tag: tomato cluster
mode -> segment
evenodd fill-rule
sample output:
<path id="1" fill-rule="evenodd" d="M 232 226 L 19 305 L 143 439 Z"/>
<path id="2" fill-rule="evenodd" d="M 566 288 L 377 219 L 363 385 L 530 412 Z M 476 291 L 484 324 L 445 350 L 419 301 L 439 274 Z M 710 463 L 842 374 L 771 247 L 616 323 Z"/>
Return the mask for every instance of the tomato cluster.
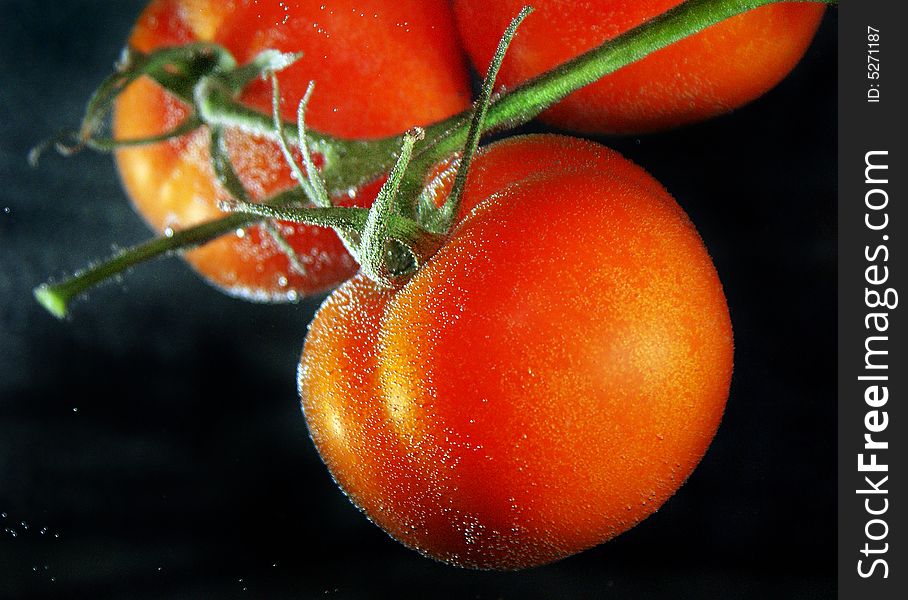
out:
<path id="1" fill-rule="evenodd" d="M 479 70 L 485 71 L 502 31 L 524 3 L 520 0 L 493 3 L 458 0 L 451 6 L 445 0 L 320 0 L 223 3 L 215 0 L 154 0 L 139 18 L 129 43 L 140 52 L 202 40 L 222 44 L 242 63 L 266 48 L 303 53 L 304 59 L 279 74 L 285 119 L 294 120 L 296 107 L 312 79 L 319 85 L 306 114 L 312 129 L 349 139 L 373 139 L 439 121 L 469 107 L 470 79 L 460 39 Z M 541 117 L 554 125 L 585 132 L 644 132 L 700 120 L 748 102 L 776 84 L 798 62 L 815 30 L 825 6 L 816 4 L 776 4 L 743 14 L 662 50 L 570 95 Z M 357 267 L 334 233 L 310 226 L 282 223 L 280 230 L 300 259 L 292 264 L 281 247 L 258 227 L 247 227 L 186 254 L 189 262 L 209 281 L 231 294 L 278 302 L 328 290 L 351 276 Z M 205 131 L 159 144 L 121 150 L 116 154 L 122 179 L 138 211 L 157 232 L 182 229 L 221 216 L 217 202 L 227 197 L 212 173 Z M 602 0 L 583 3 L 543 0 L 532 3 L 536 13 L 522 26 L 502 67 L 500 82 L 510 88 L 680 3 L 676 0 L 637 2 Z M 143 79 L 130 86 L 117 100 L 114 134 L 125 139 L 159 135 L 184 119 L 188 108 L 150 80 Z M 228 152 L 240 178 L 255 199 L 263 199 L 295 184 L 276 144 L 234 129 L 227 131 Z M 258 81 L 242 93 L 242 102 L 267 113 L 271 108 L 270 87 Z M 379 187 L 375 184 L 349 190 L 336 201 L 342 205 L 369 206 Z"/>
<path id="2" fill-rule="evenodd" d="M 466 567 L 513 569 L 547 563 L 612 538 L 655 511 L 690 475 L 714 436 L 728 396 L 733 354 L 731 324 L 721 284 L 697 231 L 671 196 L 645 171 L 599 144 L 563 136 L 541 135 L 506 139 L 480 151 L 471 166 L 459 211 L 435 254 L 410 277 L 389 286 L 362 275 L 333 231 L 283 222 L 280 230 L 303 263 L 300 270 L 259 226 L 249 227 L 188 253 L 187 259 L 207 279 L 231 293 L 262 300 L 280 300 L 334 288 L 310 327 L 299 370 L 299 390 L 313 441 L 338 484 L 369 517 L 398 540 L 430 556 Z M 304 53 L 304 58 L 279 74 L 288 121 L 312 79 L 319 83 L 306 117 L 311 128 L 347 139 L 374 139 L 440 121 L 469 107 L 471 82 L 460 39 L 477 69 L 486 69 L 500 35 L 523 1 L 315 0 L 220 3 L 213 0 L 154 0 L 140 18 L 129 43 L 142 52 L 200 40 L 222 44 L 242 63 L 267 48 Z M 646 132 L 701 120 L 746 103 L 772 87 L 793 67 L 807 47 L 823 12 L 822 5 L 778 4 L 751 11 L 666 48 L 566 98 L 542 115 L 552 125 L 585 132 Z M 227 198 L 212 170 L 205 130 L 161 143 L 117 151 L 120 173 L 137 208 L 159 232 L 220 217 L 218 200 Z M 539 0 L 502 67 L 501 85 L 510 88 L 679 4 L 679 0 L 570 2 Z M 244 187 L 259 201 L 296 184 L 277 145 L 236 128 L 227 131 L 228 154 Z M 158 135 L 180 121 L 189 108 L 149 79 L 133 83 L 118 99 L 113 129 L 122 139 Z M 256 80 L 239 97 L 248 107 L 269 113 L 272 88 Z M 369 206 L 381 184 L 376 182 L 336 199 L 339 205 Z M 439 207 L 451 189 L 450 170 L 426 187 Z"/>

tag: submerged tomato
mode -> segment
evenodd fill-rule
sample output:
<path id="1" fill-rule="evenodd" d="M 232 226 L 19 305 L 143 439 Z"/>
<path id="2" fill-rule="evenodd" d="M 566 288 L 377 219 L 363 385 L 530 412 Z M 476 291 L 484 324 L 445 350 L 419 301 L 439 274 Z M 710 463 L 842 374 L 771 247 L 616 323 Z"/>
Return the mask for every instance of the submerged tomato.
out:
<path id="1" fill-rule="evenodd" d="M 765 6 L 727 20 L 655 53 L 575 92 L 543 114 L 541 118 L 552 125 L 589 133 L 629 133 L 654 131 L 703 120 L 750 102 L 776 85 L 798 63 L 812 39 L 825 9 L 823 4 L 781 3 Z M 684 0 L 538 0 L 531 3 L 537 11 L 521 25 L 502 66 L 498 80 L 504 86 L 514 86 L 552 68 L 676 6 Z M 484 70 L 491 60 L 501 32 L 527 1 L 523 0 L 454 0 L 455 11 L 464 45 L 476 65 Z"/>
<path id="2" fill-rule="evenodd" d="M 655 511 L 689 476 L 713 437 L 724 409 L 732 371 L 732 332 L 722 286 L 696 230 L 669 194 L 643 170 L 601 145 L 555 135 L 506 139 L 480 152 L 470 173 L 462 219 L 439 252 L 401 288 L 381 288 L 359 275 L 328 297 L 310 327 L 298 374 L 302 403 L 312 438 L 336 481 L 368 517 L 401 542 L 437 559 L 471 568 L 518 569 L 553 561 L 612 538 Z"/>
<path id="3" fill-rule="evenodd" d="M 280 73 L 283 118 L 295 121 L 297 105 L 311 79 L 317 83 L 307 114 L 307 123 L 315 130 L 345 138 L 370 139 L 401 133 L 412 127 L 439 121 L 470 106 L 470 77 L 460 51 L 448 2 L 441 0 L 329 0 L 230 2 L 211 0 L 156 0 L 141 14 L 129 43 L 142 52 L 199 40 L 220 43 L 243 64 L 265 49 L 304 53 L 304 59 Z M 332 231 L 302 225 L 282 224 L 283 233 L 299 256 L 305 273 L 289 268 L 288 260 L 271 237 L 253 226 L 188 253 L 187 260 L 211 282 L 233 294 L 260 300 L 280 300 L 332 288 L 355 272 L 356 266 Z M 157 231 L 183 228 L 222 216 L 216 201 L 227 197 L 215 182 L 209 158 L 206 130 L 168 142 L 117 151 L 117 160 L 123 182 L 137 209 Z M 115 136 L 126 139 L 162 134 L 180 122 L 188 112 L 184 104 L 145 78 L 131 85 L 117 101 L 114 123 Z M 227 130 L 230 157 L 240 177 L 253 197 L 259 200 L 295 184 L 276 144 L 236 130 Z M 243 95 L 241 101 L 266 113 L 271 113 L 271 85 L 256 81 Z M 340 203 L 368 206 L 379 188 L 375 185 L 351 192 L 355 199 L 343 198 Z"/>

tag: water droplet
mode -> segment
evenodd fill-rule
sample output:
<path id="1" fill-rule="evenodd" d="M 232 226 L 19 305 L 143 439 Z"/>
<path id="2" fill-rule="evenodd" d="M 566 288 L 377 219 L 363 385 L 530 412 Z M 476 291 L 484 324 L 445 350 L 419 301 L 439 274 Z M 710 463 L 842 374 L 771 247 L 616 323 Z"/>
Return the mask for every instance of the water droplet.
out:
<path id="1" fill-rule="evenodd" d="M 169 227 L 168 227 L 164 229 L 163 233 L 165 237 L 169 238 L 173 237 L 174 233 L 175 233 L 173 228 Z"/>
<path id="2" fill-rule="evenodd" d="M 281 275 L 278 279 L 278 285 L 281 287 L 285 287 L 288 285 L 288 281 L 287 277 Z"/>
<path id="3" fill-rule="evenodd" d="M 246 233 L 246 230 L 242 228 L 238 228 L 235 232 L 236 237 L 241 239 L 245 237 Z"/>

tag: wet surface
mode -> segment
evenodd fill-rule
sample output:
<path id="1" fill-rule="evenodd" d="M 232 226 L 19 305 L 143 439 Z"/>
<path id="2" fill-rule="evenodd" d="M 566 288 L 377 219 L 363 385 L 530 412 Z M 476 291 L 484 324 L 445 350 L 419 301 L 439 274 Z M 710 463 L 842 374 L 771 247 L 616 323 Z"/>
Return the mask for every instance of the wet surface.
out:
<path id="1" fill-rule="evenodd" d="M 637 598 L 825 598 L 834 594 L 835 504 L 835 74 L 835 12 L 826 18 L 819 39 L 795 73 L 770 95 L 730 116 L 668 134 L 605 141 L 646 168 L 671 191 L 698 226 L 723 281 L 735 328 L 736 366 L 726 417 L 708 454 L 687 484 L 658 513 L 614 541 L 557 564 L 520 573 L 476 573 L 434 563 L 399 545 L 360 515 L 334 485 L 309 440 L 296 397 L 295 368 L 307 325 L 319 299 L 288 306 L 252 305 L 218 294 L 173 258 L 138 268 L 121 283 L 109 284 L 74 306 L 71 322 L 56 322 L 31 300 L 30 289 L 50 276 L 61 276 L 120 246 L 142 241 L 149 233 L 128 205 L 109 157 L 88 153 L 66 160 L 48 154 L 36 170 L 24 160 L 30 146 L 61 128 L 75 124 L 93 86 L 107 74 L 143 2 L 68 1 L 47 5 L 19 0 L 0 2 L 0 356 L 0 597 L 366 597 L 447 595 L 465 598 L 598 597 Z"/>

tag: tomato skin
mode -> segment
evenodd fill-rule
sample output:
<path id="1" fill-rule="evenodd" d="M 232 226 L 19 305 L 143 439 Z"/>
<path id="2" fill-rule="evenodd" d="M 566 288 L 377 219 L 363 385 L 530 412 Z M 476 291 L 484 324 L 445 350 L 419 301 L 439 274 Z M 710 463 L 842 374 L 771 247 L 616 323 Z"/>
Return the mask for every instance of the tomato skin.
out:
<path id="1" fill-rule="evenodd" d="M 519 569 L 554 561 L 614 537 L 655 511 L 689 476 L 714 436 L 725 406 L 732 369 L 732 333 L 726 302 L 714 267 L 695 229 L 668 193 L 640 168 L 598 144 L 556 136 L 527 136 L 494 144 L 477 156 L 464 199 L 470 208 L 440 251 L 402 287 L 382 290 L 359 275 L 328 297 L 310 327 L 298 372 L 302 403 L 312 438 L 335 479 L 357 506 L 395 538 L 429 556 L 460 566 L 494 569 Z"/>
<path id="2" fill-rule="evenodd" d="M 647 133 L 701 121 L 732 110 L 757 98 L 779 83 L 802 57 L 814 35 L 826 6 L 807 3 L 781 3 L 761 7 L 727 20 L 635 62 L 574 93 L 544 113 L 540 118 L 551 125 L 579 132 L 607 134 Z M 535 11 L 520 27 L 503 64 L 497 81 L 510 88 L 548 70 L 682 3 L 682 0 L 541 0 L 532 3 Z M 503 0 L 491 3 L 480 0 L 454 0 L 455 13 L 466 50 L 481 72 L 487 69 L 501 32 L 525 4 L 524 0 Z"/>
<path id="3" fill-rule="evenodd" d="M 222 43 L 242 64 L 266 48 L 305 53 L 304 59 L 278 74 L 283 97 L 282 114 L 287 121 L 296 119 L 296 108 L 311 79 L 317 83 L 307 114 L 307 123 L 313 129 L 342 138 L 370 139 L 398 134 L 414 126 L 436 122 L 469 107 L 471 80 L 457 40 L 449 4 L 441 0 L 331 0 L 232 2 L 209 0 L 155 0 L 142 12 L 129 42 L 141 52 L 201 40 Z M 352 275 L 358 268 L 333 232 L 319 228 L 285 223 L 280 228 L 303 262 L 305 274 L 290 268 L 288 260 L 270 236 L 254 226 L 187 253 L 187 261 L 209 281 L 230 293 L 256 300 L 279 301 L 327 290 Z M 210 165 L 207 130 L 159 144 L 119 150 L 116 155 L 121 178 L 135 206 L 156 232 L 182 228 L 224 216 L 216 204 L 227 195 L 217 184 Z M 118 99 L 114 119 L 114 135 L 124 139 L 157 135 L 177 125 L 188 112 L 181 102 L 145 78 L 131 85 Z M 229 154 L 241 180 L 254 199 L 263 199 L 295 184 L 277 144 L 231 129 L 226 135 Z M 271 112 L 271 92 L 269 83 L 257 80 L 244 91 L 240 101 L 267 113 Z M 369 206 L 380 185 L 371 184 L 335 200 L 341 205 Z"/>

